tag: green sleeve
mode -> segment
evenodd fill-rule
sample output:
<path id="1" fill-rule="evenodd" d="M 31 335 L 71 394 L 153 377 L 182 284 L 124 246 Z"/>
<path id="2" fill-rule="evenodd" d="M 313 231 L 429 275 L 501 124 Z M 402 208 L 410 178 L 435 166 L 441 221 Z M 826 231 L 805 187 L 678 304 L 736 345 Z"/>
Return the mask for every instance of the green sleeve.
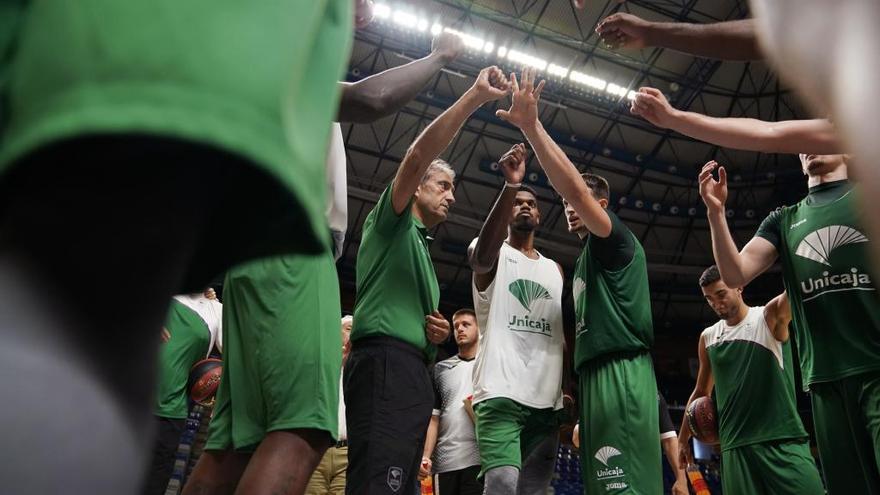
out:
<path id="1" fill-rule="evenodd" d="M 392 199 L 392 185 L 389 185 L 382 194 L 370 215 L 371 227 L 381 234 L 386 236 L 392 234 L 404 226 L 409 226 L 412 215 L 410 206 L 411 202 L 399 216 L 394 210 Z"/>
<path id="2" fill-rule="evenodd" d="M 760 237 L 770 242 L 778 251 L 780 247 L 782 233 L 781 232 L 782 208 L 778 208 L 770 213 L 762 222 L 755 233 L 755 237 Z"/>
<path id="3" fill-rule="evenodd" d="M 593 255 L 604 269 L 612 271 L 618 270 L 625 267 L 632 261 L 635 250 L 635 238 L 631 231 L 624 223 L 614 212 L 606 210 L 612 225 L 612 230 L 608 237 L 602 238 L 591 234 L 590 242 Z"/>

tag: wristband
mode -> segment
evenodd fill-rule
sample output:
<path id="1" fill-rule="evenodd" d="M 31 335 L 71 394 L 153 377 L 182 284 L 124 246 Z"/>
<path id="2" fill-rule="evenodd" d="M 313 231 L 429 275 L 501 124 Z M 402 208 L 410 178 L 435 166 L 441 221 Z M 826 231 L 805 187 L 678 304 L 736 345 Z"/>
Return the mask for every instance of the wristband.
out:
<path id="1" fill-rule="evenodd" d="M 504 187 L 507 188 L 518 188 L 522 186 L 522 182 L 518 183 L 510 183 L 505 180 Z"/>

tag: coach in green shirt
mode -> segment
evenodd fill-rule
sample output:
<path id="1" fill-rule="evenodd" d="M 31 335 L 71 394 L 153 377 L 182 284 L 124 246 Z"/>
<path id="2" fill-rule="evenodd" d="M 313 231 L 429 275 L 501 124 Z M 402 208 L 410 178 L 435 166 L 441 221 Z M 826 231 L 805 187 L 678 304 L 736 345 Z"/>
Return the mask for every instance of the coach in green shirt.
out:
<path id="1" fill-rule="evenodd" d="M 496 66 L 482 70 L 473 86 L 455 103 L 426 128 L 410 147 L 395 177 L 365 221 L 357 264 L 357 295 L 351 339 L 353 348 L 344 370 L 344 389 L 349 440 L 349 462 L 346 494 L 395 492 L 412 493 L 416 491 L 424 440 L 433 405 L 433 391 L 425 363 L 436 353 L 435 345 L 449 337 L 449 322 L 438 312 L 439 290 L 428 247 L 427 230 L 444 221 L 454 200 L 454 172 L 446 162 L 437 159 L 472 113 L 484 103 L 507 95 L 507 81 Z"/>

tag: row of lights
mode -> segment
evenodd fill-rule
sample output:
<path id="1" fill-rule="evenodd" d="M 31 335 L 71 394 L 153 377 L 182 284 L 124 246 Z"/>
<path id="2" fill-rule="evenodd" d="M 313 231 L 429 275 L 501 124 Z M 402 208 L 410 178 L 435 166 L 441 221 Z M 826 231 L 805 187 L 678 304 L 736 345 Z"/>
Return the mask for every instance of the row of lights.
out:
<path id="1" fill-rule="evenodd" d="M 498 57 L 526 66 L 532 67 L 556 77 L 580 84 L 599 91 L 604 91 L 611 95 L 631 100 L 635 98 L 636 92 L 594 76 L 549 62 L 542 58 L 503 46 L 496 47 L 494 43 L 477 36 L 459 31 L 436 22 L 432 23 L 425 19 L 411 12 L 400 9 L 392 9 L 388 4 L 376 3 L 373 10 L 375 18 L 392 22 L 400 27 L 421 32 L 429 32 L 434 35 L 446 32 L 454 34 L 462 38 L 465 46 L 473 50 L 487 54 L 496 53 Z"/>

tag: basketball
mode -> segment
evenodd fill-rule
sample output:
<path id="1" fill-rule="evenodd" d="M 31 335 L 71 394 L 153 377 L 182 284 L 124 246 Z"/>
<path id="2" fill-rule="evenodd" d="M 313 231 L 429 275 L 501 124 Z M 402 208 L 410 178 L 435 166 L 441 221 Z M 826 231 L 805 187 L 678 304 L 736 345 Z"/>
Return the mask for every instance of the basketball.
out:
<path id="1" fill-rule="evenodd" d="M 687 420 L 690 430 L 694 437 L 703 442 L 709 444 L 716 444 L 719 442 L 717 421 L 717 412 L 713 400 L 709 397 L 700 397 L 691 402 L 686 411 Z"/>
<path id="2" fill-rule="evenodd" d="M 208 406 L 212 405 L 214 400 L 215 395 L 220 383 L 223 366 L 222 360 L 214 358 L 207 358 L 198 362 L 191 368 L 189 376 L 188 385 L 189 395 L 191 400 L 201 405 Z"/>

